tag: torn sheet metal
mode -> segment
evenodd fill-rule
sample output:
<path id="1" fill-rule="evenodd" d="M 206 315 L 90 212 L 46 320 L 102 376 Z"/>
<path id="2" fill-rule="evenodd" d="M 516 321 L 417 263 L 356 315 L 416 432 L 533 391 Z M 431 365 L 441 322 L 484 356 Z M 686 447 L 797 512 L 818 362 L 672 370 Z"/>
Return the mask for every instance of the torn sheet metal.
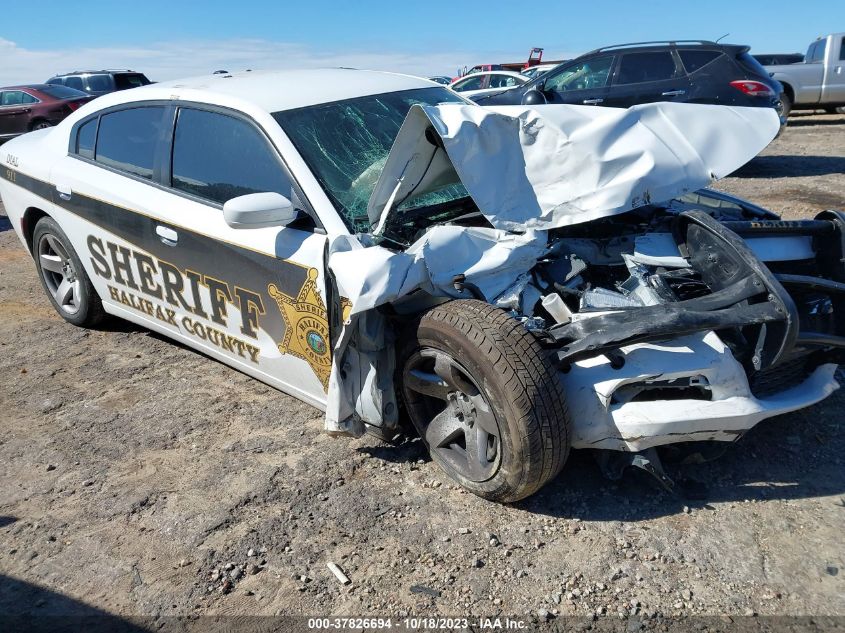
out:
<path id="1" fill-rule="evenodd" d="M 741 167 L 768 145 L 779 131 L 779 120 L 773 109 L 673 103 L 651 103 L 624 109 L 562 105 L 482 107 L 456 104 L 412 107 L 398 134 L 369 202 L 368 217 L 379 232 L 392 208 L 413 197 L 460 180 L 490 224 L 499 229 L 552 229 L 617 214 L 654 202 L 661 202 L 703 187 Z"/>
<path id="2" fill-rule="evenodd" d="M 395 405 L 389 342 L 380 350 L 376 331 L 386 325 L 382 316 L 369 311 L 420 290 L 439 298 L 467 298 L 471 295 L 454 287 L 455 276 L 463 275 L 490 303 L 518 307 L 518 288 L 541 256 L 547 254 L 547 229 L 589 221 L 696 190 L 746 163 L 773 139 L 778 129 L 778 117 L 767 109 L 659 103 L 622 110 L 576 106 L 555 106 L 483 108 L 469 105 L 413 106 L 400 130 L 369 201 L 368 216 L 374 227 L 372 235 L 338 236 L 330 247 L 329 264 L 340 294 L 351 301 L 349 316 L 335 345 L 325 425 L 329 432 L 361 435 L 365 422 L 381 426 L 393 413 L 384 409 Z M 436 225 L 404 251 L 390 250 L 374 243 L 392 210 L 413 198 L 460 182 L 494 228 Z"/>
<path id="3" fill-rule="evenodd" d="M 334 361 L 330 377 L 325 425 L 329 432 L 359 435 L 364 431 L 363 422 L 379 425 L 384 421 L 382 408 L 372 403 L 393 402 L 393 408 L 383 413 L 392 414 L 396 406 L 390 383 L 393 373 L 392 356 L 372 343 L 379 340 L 374 330 L 384 326 L 383 318 L 372 310 L 421 289 L 436 297 L 471 298 L 470 293 L 457 291 L 453 283 L 455 275 L 464 275 L 467 282 L 475 285 L 491 303 L 511 289 L 519 278 L 526 275 L 546 249 L 545 232 L 528 231 L 522 234 L 506 233 L 495 229 L 452 226 L 435 226 L 405 251 L 394 251 L 378 246 L 363 247 L 357 239 L 348 236 L 336 238 L 330 250 L 329 265 L 340 293 L 351 300 L 349 318 L 334 349 Z"/>

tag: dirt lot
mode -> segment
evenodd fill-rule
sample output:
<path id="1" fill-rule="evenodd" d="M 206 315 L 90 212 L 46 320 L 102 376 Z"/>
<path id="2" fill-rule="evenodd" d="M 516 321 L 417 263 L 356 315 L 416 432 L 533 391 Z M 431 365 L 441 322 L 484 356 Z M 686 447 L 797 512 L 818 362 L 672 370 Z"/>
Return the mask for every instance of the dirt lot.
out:
<path id="1" fill-rule="evenodd" d="M 616 484 L 603 479 L 590 454 L 574 453 L 562 475 L 535 497 L 515 506 L 497 506 L 461 492 L 429 461 L 417 441 L 393 448 L 371 439 L 333 439 L 323 434 L 320 412 L 205 357 L 134 326 L 116 321 L 96 332 L 68 326 L 53 312 L 36 278 L 34 267 L 3 215 L 0 226 L 0 613 L 110 613 L 123 615 L 254 614 L 370 615 L 497 614 L 538 616 L 634 613 L 646 617 L 678 614 L 845 615 L 845 441 L 841 429 L 845 395 L 836 394 L 820 406 L 760 424 L 719 460 L 688 471 L 708 488 L 705 502 L 686 502 L 657 491 L 646 478 L 633 475 Z M 845 116 L 796 116 L 788 130 L 757 159 L 718 186 L 794 218 L 845 205 Z M 328 571 L 326 561 L 336 561 L 353 582 L 345 587 Z"/>

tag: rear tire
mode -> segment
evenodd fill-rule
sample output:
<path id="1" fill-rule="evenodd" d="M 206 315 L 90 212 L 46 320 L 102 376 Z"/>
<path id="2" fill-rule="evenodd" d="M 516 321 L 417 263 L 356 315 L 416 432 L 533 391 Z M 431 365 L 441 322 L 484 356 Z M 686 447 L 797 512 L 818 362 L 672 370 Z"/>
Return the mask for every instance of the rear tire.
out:
<path id="1" fill-rule="evenodd" d="M 792 101 L 789 95 L 784 92 L 781 96 L 781 115 L 785 120 L 788 119 L 792 109 Z M 784 125 L 784 126 L 788 124 L 788 120 Z"/>
<path id="2" fill-rule="evenodd" d="M 39 220 L 35 227 L 33 235 L 33 257 L 43 287 L 55 310 L 68 322 L 81 327 L 91 327 L 101 322 L 105 316 L 102 303 L 68 238 L 56 221 L 48 215 Z"/>
<path id="3" fill-rule="evenodd" d="M 558 371 L 533 336 L 517 321 L 501 310 L 481 301 L 459 299 L 434 308 L 423 314 L 406 340 L 397 365 L 404 403 L 411 420 L 427 446 L 434 461 L 467 490 L 486 499 L 502 502 L 513 502 L 531 495 L 558 474 L 566 461 L 570 446 L 570 433 L 567 407 Z"/>
<path id="4" fill-rule="evenodd" d="M 32 122 L 30 126 L 31 131 L 49 128 L 53 125 L 47 120 L 40 119 Z"/>

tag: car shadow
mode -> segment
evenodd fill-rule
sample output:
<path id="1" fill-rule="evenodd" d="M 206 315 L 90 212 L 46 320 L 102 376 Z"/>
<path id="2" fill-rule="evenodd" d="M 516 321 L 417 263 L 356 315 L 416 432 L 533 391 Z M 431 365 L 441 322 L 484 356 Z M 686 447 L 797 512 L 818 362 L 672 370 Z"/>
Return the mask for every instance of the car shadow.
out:
<path id="1" fill-rule="evenodd" d="M 682 513 L 685 506 L 694 509 L 709 509 L 712 503 L 739 503 L 770 500 L 788 500 L 828 496 L 841 496 L 840 504 L 845 508 L 845 458 L 845 438 L 837 427 L 838 413 L 845 405 L 845 394 L 837 392 L 825 401 L 809 408 L 761 422 L 734 443 L 725 445 L 725 452 L 720 457 L 704 463 L 684 465 L 664 461 L 665 470 L 677 483 L 685 483 L 696 492 L 695 499 L 668 492 L 659 485 L 654 477 L 637 468 L 628 467 L 619 480 L 607 479 L 595 458 L 598 451 L 572 450 L 561 474 L 534 495 L 511 506 L 530 513 L 553 517 L 594 521 L 635 521 Z M 417 436 L 395 445 L 384 444 L 373 439 L 371 445 L 358 448 L 360 452 L 391 463 L 412 463 L 421 459 L 430 461 L 427 451 Z"/>
<path id="2" fill-rule="evenodd" d="M 87 633 L 147 633 L 153 629 L 108 613 L 62 594 L 25 581 L 0 574 L 0 631 L 17 631 L 61 633 L 83 631 Z"/>
<path id="3" fill-rule="evenodd" d="M 842 466 L 845 440 L 830 421 L 839 419 L 836 412 L 845 406 L 845 396 L 838 392 L 826 401 L 810 408 L 761 422 L 726 450 L 721 457 L 705 463 L 684 466 L 665 464 L 667 473 L 677 481 L 687 480 L 695 483 L 698 498 L 692 499 L 670 493 L 661 488 L 654 477 L 637 468 L 628 468 L 620 481 L 606 479 L 590 451 L 573 451 L 561 475 L 535 495 L 515 505 L 529 512 L 557 517 L 599 521 L 612 520 L 634 521 L 681 513 L 685 507 L 704 509 L 712 508 L 711 503 L 740 503 L 771 500 L 789 500 L 839 495 L 845 495 L 845 470 Z M 845 506 L 845 497 L 839 502 Z"/>
<path id="4" fill-rule="evenodd" d="M 819 156 L 769 155 L 757 157 L 730 175 L 741 178 L 762 178 L 785 177 L 816 176 L 845 173 L 845 158 L 841 157 Z"/>
<path id="5" fill-rule="evenodd" d="M 816 116 L 808 118 L 797 118 L 792 117 L 789 119 L 787 128 L 798 127 L 821 126 L 845 125 L 845 118 L 840 115 L 828 115 L 833 118 L 820 118 Z"/>

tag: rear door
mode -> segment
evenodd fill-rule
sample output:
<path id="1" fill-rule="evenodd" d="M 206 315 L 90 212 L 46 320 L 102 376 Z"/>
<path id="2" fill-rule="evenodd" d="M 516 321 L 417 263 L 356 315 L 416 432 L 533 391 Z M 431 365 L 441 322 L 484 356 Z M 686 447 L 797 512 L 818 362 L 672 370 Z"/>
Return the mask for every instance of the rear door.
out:
<path id="1" fill-rule="evenodd" d="M 315 405 L 324 405 L 331 362 L 323 265 L 326 237 L 307 215 L 292 226 L 236 230 L 224 222 L 222 203 L 236 196 L 263 191 L 276 191 L 305 205 L 276 149 L 258 125 L 238 113 L 204 106 L 137 105 L 108 112 L 77 127 L 77 146 L 53 171 L 59 202 L 80 219 L 72 237 L 99 293 L 111 311 L 169 335 Z"/>
<path id="2" fill-rule="evenodd" d="M 612 84 L 604 104 L 615 107 L 628 107 L 638 104 L 662 101 L 684 101 L 689 89 L 689 81 L 670 49 L 656 51 L 642 51 L 623 53 L 614 73 Z"/>
<path id="3" fill-rule="evenodd" d="M 614 61 L 614 54 L 593 57 L 556 68 L 545 75 L 540 83 L 547 100 L 551 103 L 561 103 L 591 105 L 606 105 L 606 100 L 610 74 Z"/>
<path id="4" fill-rule="evenodd" d="M 36 101 L 34 98 L 20 90 L 5 90 L 0 93 L 0 136 L 5 136 L 23 133 L 28 131 L 28 125 L 31 109 L 31 103 Z"/>

